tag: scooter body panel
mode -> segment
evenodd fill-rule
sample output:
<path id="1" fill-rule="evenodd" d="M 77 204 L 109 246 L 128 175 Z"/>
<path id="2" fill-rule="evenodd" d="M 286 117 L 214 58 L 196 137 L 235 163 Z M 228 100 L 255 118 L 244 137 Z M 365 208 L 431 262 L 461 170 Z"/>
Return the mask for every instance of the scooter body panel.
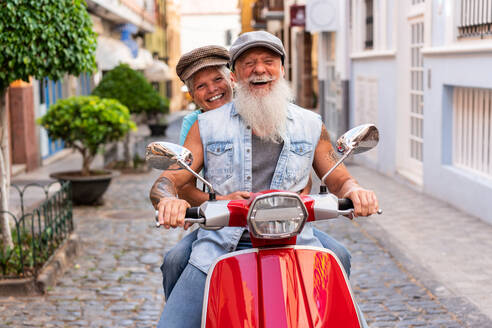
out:
<path id="1" fill-rule="evenodd" d="M 219 259 L 209 272 L 205 294 L 202 324 L 207 327 L 276 327 L 283 328 L 306 327 L 360 327 L 358 315 L 351 291 L 345 274 L 336 256 L 330 251 L 316 247 L 289 246 L 273 249 L 253 249 L 229 254 Z"/>

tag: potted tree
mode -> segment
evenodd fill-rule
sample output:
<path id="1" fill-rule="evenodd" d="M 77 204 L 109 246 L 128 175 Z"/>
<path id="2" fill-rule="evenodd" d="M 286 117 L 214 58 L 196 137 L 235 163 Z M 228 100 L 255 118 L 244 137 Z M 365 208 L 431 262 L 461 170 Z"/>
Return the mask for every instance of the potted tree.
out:
<path id="1" fill-rule="evenodd" d="M 160 96 L 146 79 L 143 74 L 130 68 L 127 64 L 121 64 L 106 73 L 101 81 L 98 85 L 91 93 L 102 98 L 109 98 L 116 99 L 128 108 L 134 117 L 141 114 L 147 114 L 156 119 L 169 111 L 169 103 L 167 99 Z M 125 141 L 125 161 L 129 167 L 131 162 L 130 153 L 130 141 L 128 135 Z"/>
<path id="2" fill-rule="evenodd" d="M 101 99 L 95 96 L 78 96 L 61 100 L 51 106 L 49 111 L 37 121 L 47 130 L 50 139 L 61 139 L 69 146 L 81 153 L 83 159 L 81 171 L 73 171 L 53 173 L 51 177 L 61 180 L 68 180 L 72 182 L 73 203 L 78 204 L 91 204 L 97 201 L 106 190 L 115 172 L 106 170 L 91 170 L 90 166 L 100 146 L 106 143 L 122 139 L 131 129 L 135 129 L 135 123 L 131 120 L 128 109 L 115 99 Z"/>

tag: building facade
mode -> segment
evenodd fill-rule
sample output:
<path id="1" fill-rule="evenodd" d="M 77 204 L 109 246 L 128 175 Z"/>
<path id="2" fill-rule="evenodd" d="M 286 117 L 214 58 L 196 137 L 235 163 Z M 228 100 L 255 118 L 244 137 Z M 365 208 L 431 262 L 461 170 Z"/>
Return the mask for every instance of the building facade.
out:
<path id="1" fill-rule="evenodd" d="M 291 87 L 293 91 L 296 103 L 304 108 L 317 109 L 318 90 L 317 71 L 315 63 L 317 62 L 318 52 L 312 50 L 317 48 L 317 36 L 314 36 L 306 30 L 305 25 L 306 15 L 305 17 L 306 1 L 302 0 L 258 0 L 253 2 L 241 2 L 242 13 L 241 14 L 242 27 L 244 31 L 253 30 L 265 30 L 275 35 L 282 40 L 286 51 L 286 57 L 284 63 L 286 79 L 290 81 Z M 246 24 L 251 13 L 250 25 Z"/>
<path id="2" fill-rule="evenodd" d="M 152 55 L 153 59 L 157 59 L 157 61 L 153 61 L 153 65 L 147 68 L 145 74 L 148 80 L 153 84 L 155 89 L 159 91 L 160 95 L 164 97 L 169 97 L 168 92 L 170 88 L 169 84 L 172 84 L 172 75 L 167 64 L 169 59 L 168 52 L 168 48 L 166 30 L 167 21 L 166 14 L 166 0 L 155 0 L 155 7 L 156 23 L 154 32 L 145 35 L 145 47 Z"/>
<path id="3" fill-rule="evenodd" d="M 386 174 L 401 176 L 426 193 L 448 202 L 465 211 L 492 223 L 492 148 L 492 0 L 458 0 L 454 1 L 424 0 L 393 1 L 389 0 L 352 0 L 351 5 L 351 62 L 350 125 L 366 122 L 376 123 L 381 133 L 381 141 L 377 150 L 360 157 L 362 161 Z"/>
<path id="4" fill-rule="evenodd" d="M 176 66 L 181 56 L 181 5 L 179 0 L 166 0 L 166 30 L 168 50 L 168 64 L 171 76 L 171 83 L 168 84 L 168 96 L 170 99 L 170 111 L 175 112 L 183 109 L 186 103 L 185 96 L 182 91 L 182 83 L 176 73 Z"/>

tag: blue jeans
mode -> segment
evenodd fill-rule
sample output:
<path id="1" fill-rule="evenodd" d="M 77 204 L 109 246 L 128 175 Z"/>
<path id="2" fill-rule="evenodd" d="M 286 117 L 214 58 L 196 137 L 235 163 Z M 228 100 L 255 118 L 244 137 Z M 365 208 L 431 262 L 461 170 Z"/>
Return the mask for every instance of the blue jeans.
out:
<path id="1" fill-rule="evenodd" d="M 172 249 L 168 251 L 164 258 L 163 264 L 161 266 L 161 270 L 163 278 L 163 284 L 165 299 L 169 301 L 170 294 L 178 280 L 188 264 L 192 249 L 192 244 L 197 238 L 198 228 L 192 232 L 188 234 L 175 245 Z"/>
<path id="2" fill-rule="evenodd" d="M 156 328 L 200 328 L 204 293 L 206 281 L 206 274 L 190 264 L 187 264 L 181 275 L 174 286 L 172 292 L 167 300 L 159 321 Z"/>
<path id="3" fill-rule="evenodd" d="M 161 269 L 163 276 L 163 287 L 166 300 L 168 300 L 173 289 L 181 274 L 188 264 L 192 248 L 192 243 L 196 240 L 198 231 L 197 229 L 186 236 L 166 254 Z M 341 262 L 349 278 L 350 275 L 351 261 L 350 263 L 351 256 L 348 250 L 341 244 L 327 234 L 313 227 L 314 236 L 319 239 L 324 248 L 332 250 L 337 256 Z"/>

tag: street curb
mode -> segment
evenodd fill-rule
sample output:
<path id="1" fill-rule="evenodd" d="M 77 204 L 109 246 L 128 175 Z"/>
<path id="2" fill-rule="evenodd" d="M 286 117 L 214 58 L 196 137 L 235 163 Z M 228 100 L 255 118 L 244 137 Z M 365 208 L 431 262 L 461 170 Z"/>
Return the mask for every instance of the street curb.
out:
<path id="1" fill-rule="evenodd" d="M 41 269 L 37 277 L 21 279 L 13 279 L 0 281 L 0 297 L 17 296 L 32 296 L 44 294 L 48 288 L 53 287 L 56 283 L 56 281 L 66 270 L 80 251 L 80 239 L 78 235 L 73 232 L 69 237 L 57 250 L 47 263 Z"/>

